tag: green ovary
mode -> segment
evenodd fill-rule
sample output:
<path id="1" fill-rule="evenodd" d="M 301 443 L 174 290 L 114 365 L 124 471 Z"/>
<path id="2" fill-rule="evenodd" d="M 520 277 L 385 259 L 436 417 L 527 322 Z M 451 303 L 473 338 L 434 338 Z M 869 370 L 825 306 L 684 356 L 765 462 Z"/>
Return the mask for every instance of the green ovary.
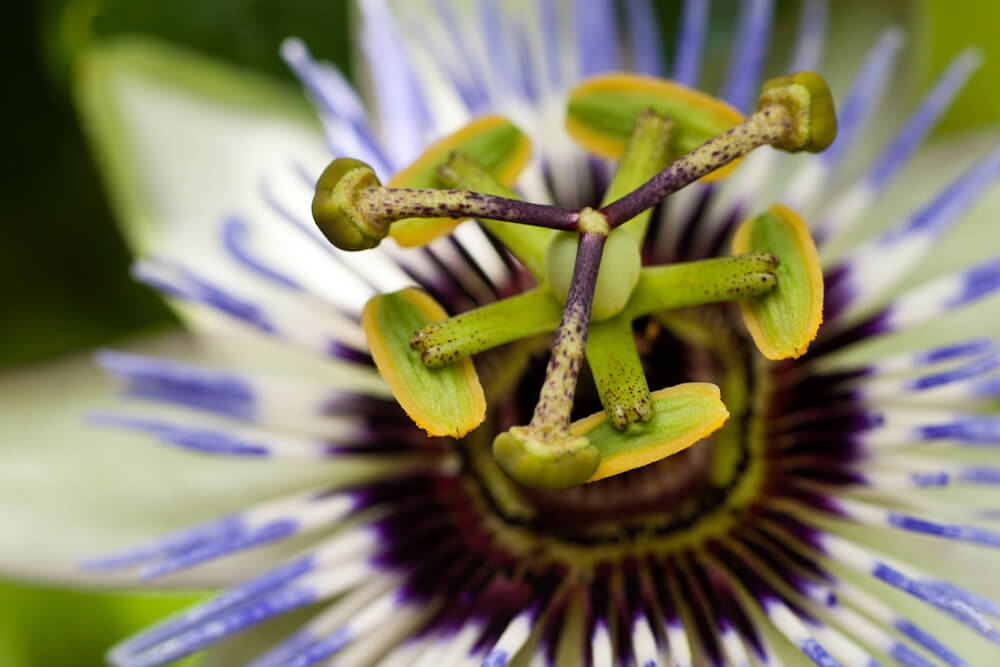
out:
<path id="1" fill-rule="evenodd" d="M 641 267 L 640 244 L 628 229 L 618 228 L 610 234 L 604 247 L 591 310 L 591 319 L 597 321 L 608 319 L 624 309 L 638 281 Z M 545 277 L 553 293 L 563 303 L 568 294 L 572 278 L 578 242 L 578 234 L 571 232 L 560 232 L 552 234 L 546 247 L 544 261 Z"/>

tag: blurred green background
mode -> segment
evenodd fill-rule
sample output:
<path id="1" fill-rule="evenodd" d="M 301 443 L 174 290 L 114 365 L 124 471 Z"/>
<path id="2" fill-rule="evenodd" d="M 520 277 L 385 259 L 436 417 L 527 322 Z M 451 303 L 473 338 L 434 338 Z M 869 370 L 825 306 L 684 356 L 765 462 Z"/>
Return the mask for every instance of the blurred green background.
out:
<path id="1" fill-rule="evenodd" d="M 104 344 L 122 335 L 176 326 L 176 320 L 154 294 L 128 280 L 129 254 L 118 232 L 72 105 L 71 85 L 73 56 L 93 41 L 129 32 L 153 35 L 245 67 L 271 74 L 294 85 L 276 53 L 280 39 L 291 34 L 302 36 L 317 57 L 333 61 L 348 71 L 349 46 L 346 0 L 251 0 L 147 2 L 143 0 L 43 0 L 35 3 L 12 3 L 3 22 L 7 82 L 4 106 L 8 152 L 3 161 L 3 203 L 0 226 L 0 370 Z M 184 595 L 160 596 L 86 593 L 43 589 L 12 582 L 0 584 L 0 665 L 7 667 L 99 665 L 106 646 L 192 598 Z M 928 27 L 924 40 L 925 80 L 965 43 L 977 43 L 1000 56 L 995 30 L 1000 23 L 1000 5 L 977 1 L 962 14 L 948 3 L 930 2 L 921 6 Z M 1000 57 L 991 57 L 938 131 L 955 130 L 1000 118 Z"/>

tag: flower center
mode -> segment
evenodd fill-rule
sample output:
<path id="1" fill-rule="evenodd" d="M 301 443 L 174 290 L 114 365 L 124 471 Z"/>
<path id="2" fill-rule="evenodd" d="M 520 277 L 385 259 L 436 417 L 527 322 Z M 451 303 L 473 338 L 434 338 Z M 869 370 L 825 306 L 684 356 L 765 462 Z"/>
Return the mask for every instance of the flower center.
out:
<path id="1" fill-rule="evenodd" d="M 766 398 L 760 398 L 759 389 L 767 367 L 754 362 L 753 345 L 737 326 L 731 306 L 710 306 L 659 320 L 650 317 L 637 321 L 633 330 L 643 366 L 651 382 L 668 385 L 690 378 L 720 384 L 734 417 L 717 434 L 679 453 L 655 463 L 585 485 L 563 490 L 535 489 L 516 484 L 500 470 L 489 451 L 493 435 L 529 418 L 545 375 L 547 342 L 497 349 L 484 356 L 482 365 L 491 408 L 484 426 L 460 442 L 468 466 L 470 483 L 486 507 L 502 521 L 501 533 L 512 528 L 523 550 L 530 541 L 537 547 L 551 539 L 577 548 L 602 545 L 628 548 L 641 540 L 645 549 L 660 540 L 666 549 L 678 533 L 710 535 L 722 530 L 759 491 L 762 443 L 752 443 Z M 579 384 L 574 417 L 600 409 L 600 400 L 591 375 L 583 374 Z M 515 366 L 517 373 L 496 372 Z"/>
<path id="2" fill-rule="evenodd" d="M 758 348 L 771 360 L 801 356 L 815 336 L 821 320 L 823 289 L 818 257 L 807 229 L 795 213 L 780 205 L 742 224 L 734 236 L 734 257 L 671 266 L 641 267 L 641 246 L 652 207 L 665 198 L 766 144 L 790 152 L 823 150 L 834 140 L 835 123 L 830 92 L 819 75 L 805 72 L 765 83 L 755 113 L 671 161 L 671 145 L 691 128 L 691 118 L 677 110 L 692 98 L 668 86 L 673 112 L 668 117 L 651 106 L 636 116 L 618 168 L 598 208 L 571 209 L 522 202 L 497 180 L 498 168 L 456 150 L 484 128 L 471 126 L 437 143 L 402 174 L 430 173 L 432 181 L 454 189 L 382 187 L 370 166 L 347 157 L 334 160 L 319 177 L 312 206 L 314 219 L 330 240 L 348 251 L 373 247 L 397 224 L 438 227 L 433 218 L 479 217 L 541 283 L 538 289 L 451 317 L 430 296 L 411 289 L 374 297 L 365 306 L 361 322 L 376 366 L 408 415 L 429 434 L 462 438 L 486 420 L 488 403 L 470 356 L 512 341 L 555 331 L 543 381 L 528 424 L 506 423 L 493 439 L 492 454 L 506 475 L 532 488 L 564 489 L 613 476 L 676 454 L 719 429 L 730 416 L 715 383 L 683 383 L 651 391 L 633 334 L 634 322 L 651 316 L 684 334 L 693 325 L 670 310 L 740 298 L 742 314 Z M 589 364 L 603 410 L 572 422 L 584 360 Z M 520 152 L 517 139 L 506 142 L 504 165 Z M 732 471 L 713 463 L 712 479 L 728 479 Z M 527 235 L 504 228 L 503 221 L 530 226 Z M 617 265 L 601 274 L 602 258 L 607 252 Z M 729 446 L 718 460 L 732 464 Z"/>

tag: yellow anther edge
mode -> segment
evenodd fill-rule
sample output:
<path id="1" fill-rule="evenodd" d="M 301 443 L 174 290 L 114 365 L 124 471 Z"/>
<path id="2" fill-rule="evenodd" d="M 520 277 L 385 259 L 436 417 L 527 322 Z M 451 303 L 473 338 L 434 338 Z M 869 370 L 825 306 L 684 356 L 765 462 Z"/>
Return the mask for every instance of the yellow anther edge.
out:
<path id="1" fill-rule="evenodd" d="M 772 345 L 750 307 L 748 300 L 741 300 L 739 304 L 745 324 L 758 349 L 767 359 L 775 361 L 790 358 L 798 358 L 806 352 L 810 343 L 815 339 L 823 320 L 824 284 L 822 270 L 815 244 L 803 219 L 790 208 L 777 202 L 768 209 L 787 223 L 792 232 L 796 245 L 807 264 L 812 304 L 808 319 L 806 342 L 794 351 L 782 350 Z M 736 255 L 748 252 L 751 226 L 745 222 L 737 229 L 732 241 L 732 253 Z"/>
<path id="2" fill-rule="evenodd" d="M 377 325 L 376 302 L 374 297 L 365 304 L 362 314 L 361 323 L 371 355 L 380 374 L 389 386 L 391 392 L 405 412 L 416 425 L 432 436 L 461 437 L 478 427 L 486 417 L 486 402 L 484 392 L 472 360 L 468 358 L 456 362 L 468 387 L 473 402 L 466 421 L 451 430 L 436 424 L 432 417 L 422 412 L 419 404 L 413 400 L 392 366 L 390 353 Z M 399 292 L 414 306 L 433 323 L 448 318 L 447 312 L 427 293 L 417 288 L 407 288 Z"/>
<path id="3" fill-rule="evenodd" d="M 627 453 L 613 458 L 602 460 L 598 468 L 587 482 L 592 482 L 653 463 L 683 450 L 716 431 L 726 422 L 730 415 L 721 400 L 721 391 L 715 383 L 682 383 L 650 393 L 653 405 L 660 399 L 676 395 L 698 395 L 718 400 L 718 412 L 710 419 L 700 423 L 697 428 L 687 432 L 683 437 L 664 442 L 654 447 L 646 448 L 640 451 Z M 570 427 L 570 432 L 573 436 L 584 435 L 608 419 L 603 411 L 574 422 Z"/>
<path id="4" fill-rule="evenodd" d="M 512 125 L 510 120 L 500 115 L 489 115 L 475 119 L 455 132 L 430 145 L 411 165 L 396 173 L 385 186 L 392 188 L 429 187 L 426 183 L 413 184 L 417 177 L 431 165 L 437 163 L 444 164 L 452 152 L 459 151 L 462 143 L 482 132 L 505 125 Z M 425 220 L 436 220 L 435 224 L 407 225 L 392 225 L 389 235 L 402 247 L 418 247 L 450 232 L 465 219 L 429 218 Z M 507 188 L 512 186 L 530 159 L 531 151 L 530 141 L 522 134 L 520 142 L 498 172 L 491 175 Z"/>
<path id="5" fill-rule="evenodd" d="M 617 93 L 641 93 L 666 98 L 680 99 L 693 106 L 716 117 L 724 130 L 743 122 L 745 116 L 728 104 L 709 95 L 675 82 L 650 76 L 631 73 L 611 73 L 590 78 L 575 87 L 569 97 L 569 102 L 585 95 L 608 92 Z M 591 129 L 567 115 L 565 126 L 570 135 L 589 152 L 609 160 L 619 160 L 624 154 L 626 139 L 612 138 Z M 711 182 L 726 178 L 739 164 L 741 160 L 737 160 L 703 177 L 700 181 Z"/>

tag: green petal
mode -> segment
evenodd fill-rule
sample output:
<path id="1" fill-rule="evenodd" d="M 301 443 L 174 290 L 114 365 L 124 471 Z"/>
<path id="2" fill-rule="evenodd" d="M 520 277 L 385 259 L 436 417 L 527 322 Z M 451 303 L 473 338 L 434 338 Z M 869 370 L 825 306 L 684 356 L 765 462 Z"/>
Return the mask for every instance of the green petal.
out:
<path id="1" fill-rule="evenodd" d="M 132 248 L 140 252 L 167 239 L 182 238 L 195 245 L 217 232 L 216 221 L 251 201 L 257 202 L 260 175 L 293 154 L 319 166 L 328 162 L 324 141 L 311 109 L 299 92 L 270 78 L 231 67 L 160 42 L 133 38 L 118 40 L 90 48 L 79 57 L 75 83 L 76 102 L 116 212 Z"/>
<path id="2" fill-rule="evenodd" d="M 608 159 L 618 159 L 622 157 L 638 117 L 647 109 L 652 109 L 673 119 L 673 154 L 679 157 L 742 121 L 742 114 L 725 103 L 700 92 L 670 81 L 640 75 L 616 73 L 593 77 L 576 86 L 570 94 L 566 120 L 567 131 L 588 151 Z M 712 178 L 719 178 L 730 172 L 732 167 L 726 167 L 713 173 Z"/>
<path id="3" fill-rule="evenodd" d="M 574 436 L 585 436 L 591 445 L 597 448 L 601 455 L 601 463 L 589 481 L 595 481 L 652 463 L 687 448 L 720 428 L 730 415 L 720 398 L 720 390 L 716 385 L 707 383 L 686 383 L 652 392 L 652 417 L 648 423 L 631 423 L 624 431 L 615 428 L 602 412 L 572 423 L 570 430 Z"/>
<path id="4" fill-rule="evenodd" d="M 486 406 L 484 393 L 474 366 L 469 358 L 441 368 L 429 368 L 422 363 L 420 352 L 411 348 L 409 341 L 413 333 L 429 324 L 445 319 L 448 315 L 428 294 L 416 288 L 407 288 L 396 292 L 375 296 L 364 306 L 362 324 L 375 364 L 398 402 L 412 420 L 430 435 L 459 437 L 476 428 L 485 418 Z"/>
<path id="5" fill-rule="evenodd" d="M 436 171 L 446 164 L 452 154 L 458 152 L 472 159 L 503 185 L 510 188 L 530 158 L 530 142 L 520 129 L 502 116 L 484 116 L 473 121 L 461 129 L 432 145 L 410 166 L 396 174 L 385 186 L 399 188 L 442 188 Z M 447 218 L 413 218 L 394 222 L 389 233 L 400 245 L 408 247 L 422 245 L 452 230 L 461 221 Z"/>
<path id="6" fill-rule="evenodd" d="M 740 301 L 744 321 L 757 347 L 766 358 L 773 360 L 798 357 L 805 353 L 809 344 L 815 337 L 822 319 L 824 286 L 817 251 L 807 228 L 799 216 L 783 205 L 776 204 L 767 211 L 743 223 L 734 236 L 732 246 L 734 254 L 753 252 L 769 252 L 778 257 L 779 263 L 773 270 L 777 278 L 777 286 L 767 294 Z"/>

